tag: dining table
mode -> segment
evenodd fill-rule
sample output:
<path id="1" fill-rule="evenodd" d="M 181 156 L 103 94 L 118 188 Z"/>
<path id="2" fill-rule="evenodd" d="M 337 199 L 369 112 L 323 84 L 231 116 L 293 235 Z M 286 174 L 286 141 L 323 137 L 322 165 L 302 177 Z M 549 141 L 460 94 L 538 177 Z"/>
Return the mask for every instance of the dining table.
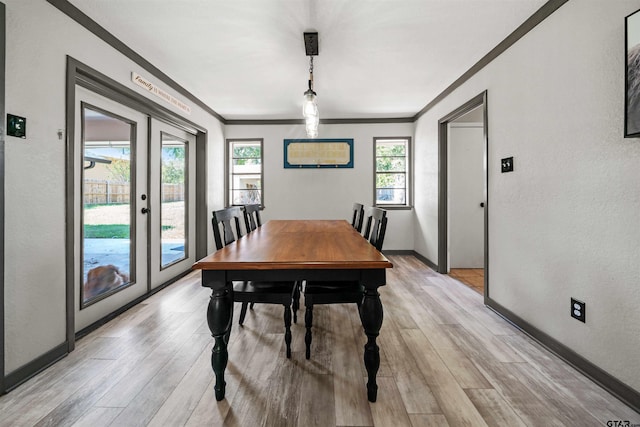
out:
<path id="1" fill-rule="evenodd" d="M 231 330 L 233 311 L 232 281 L 359 281 L 364 287 L 362 302 L 359 306 L 359 314 L 367 340 L 364 347 L 364 362 L 367 373 L 367 396 L 369 401 L 375 402 L 377 398 L 376 376 L 380 363 L 379 347 L 376 342 L 383 320 L 383 308 L 378 289 L 386 284 L 386 269 L 394 267 L 392 263 L 345 220 L 271 220 L 230 244 L 196 262 L 192 268 L 202 270 L 202 286 L 212 290 L 207 310 L 207 322 L 214 340 L 211 363 L 215 378 L 215 397 L 219 401 L 225 398 L 225 371 L 228 360 L 227 346 Z"/>

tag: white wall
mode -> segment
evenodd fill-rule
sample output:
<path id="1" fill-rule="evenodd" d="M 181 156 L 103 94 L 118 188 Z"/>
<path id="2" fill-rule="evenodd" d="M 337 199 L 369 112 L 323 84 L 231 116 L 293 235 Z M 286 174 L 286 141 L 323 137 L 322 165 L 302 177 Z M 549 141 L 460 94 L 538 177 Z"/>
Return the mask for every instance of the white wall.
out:
<path id="1" fill-rule="evenodd" d="M 637 364 L 640 341 L 640 220 L 640 140 L 623 138 L 624 112 L 624 17 L 640 7 L 640 1 L 581 0 L 568 2 L 475 76 L 419 119 L 416 125 L 416 187 L 422 189 L 416 198 L 416 251 L 437 263 L 437 120 L 486 89 L 488 93 L 489 169 L 489 296 L 499 304 L 636 390 L 640 390 L 640 371 Z M 569 314 L 570 296 L 586 302 L 586 324 L 573 320 Z M 514 173 L 500 174 L 500 158 L 514 156 Z"/>
<path id="2" fill-rule="evenodd" d="M 397 137 L 406 136 L 413 137 L 413 123 L 400 123 L 396 124 L 380 124 L 320 125 L 319 138 L 354 138 L 354 168 L 334 169 L 284 169 L 283 139 L 306 138 L 303 125 L 226 125 L 225 130 L 225 138 L 264 138 L 264 199 L 265 209 L 262 215 L 264 219 L 351 219 L 351 207 L 355 201 L 370 207 L 374 201 L 373 138 L 389 136 Z M 390 210 L 383 250 L 404 250 L 413 248 L 412 220 L 413 214 L 412 210 Z"/>
<path id="3" fill-rule="evenodd" d="M 5 241 L 5 372 L 9 373 L 49 351 L 65 340 L 66 315 L 65 284 L 65 140 L 58 139 L 57 132 L 65 127 L 66 54 L 71 56 L 109 76 L 130 89 L 148 96 L 143 90 L 131 83 L 131 72 L 135 71 L 163 86 L 160 81 L 88 32 L 45 1 L 4 0 L 7 15 L 6 78 L 6 111 L 27 118 L 27 139 L 6 137 Z M 208 129 L 209 156 L 211 164 L 222 164 L 222 127 L 219 121 L 189 101 L 192 111 L 188 119 Z M 214 171 L 209 177 L 209 203 L 213 205 L 222 201 L 222 175 Z M 165 86 L 165 90 L 179 99 L 185 98 Z M 149 97 L 156 103 L 158 98 Z"/>

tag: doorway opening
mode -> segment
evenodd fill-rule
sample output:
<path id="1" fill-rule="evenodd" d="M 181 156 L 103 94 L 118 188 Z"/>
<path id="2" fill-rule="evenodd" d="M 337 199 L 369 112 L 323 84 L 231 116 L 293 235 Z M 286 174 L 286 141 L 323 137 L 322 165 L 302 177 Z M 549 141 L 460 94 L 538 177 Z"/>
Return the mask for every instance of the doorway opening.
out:
<path id="1" fill-rule="evenodd" d="M 488 182 L 487 165 L 488 140 L 487 133 L 487 95 L 486 90 L 446 116 L 439 121 L 439 157 L 440 161 L 439 176 L 439 229 L 438 272 L 448 274 L 484 295 L 488 297 L 488 207 L 487 186 Z"/>

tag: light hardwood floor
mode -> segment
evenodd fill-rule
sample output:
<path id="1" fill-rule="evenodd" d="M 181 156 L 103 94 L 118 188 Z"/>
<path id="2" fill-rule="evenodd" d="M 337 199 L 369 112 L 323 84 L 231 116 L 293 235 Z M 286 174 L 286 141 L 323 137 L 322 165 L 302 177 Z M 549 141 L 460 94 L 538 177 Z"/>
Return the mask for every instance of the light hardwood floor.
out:
<path id="1" fill-rule="evenodd" d="M 304 359 L 304 316 L 299 312 L 299 323 L 293 326 L 293 356 L 289 361 L 284 354 L 282 307 L 259 305 L 248 314 L 243 329 L 234 324 L 229 351 L 226 400 L 216 403 L 213 393 L 213 375 L 210 364 L 212 342 L 205 317 L 210 291 L 200 286 L 199 272 L 193 273 L 77 342 L 77 349 L 67 357 L 0 399 L 0 426 L 184 426 L 454 426 L 606 426 L 608 420 L 626 420 L 640 424 L 640 415 L 547 351 L 484 306 L 481 295 L 448 276 L 437 274 L 411 256 L 390 256 L 395 268 L 388 271 L 388 285 L 380 289 L 385 311 L 384 323 L 378 340 L 381 350 L 381 364 L 378 376 L 378 403 L 367 402 L 363 356 L 364 338 L 355 305 L 317 306 L 314 310 L 314 335 L 311 360 Z"/>
<path id="2" fill-rule="evenodd" d="M 449 272 L 449 276 L 459 281 L 475 290 L 481 294 L 484 294 L 484 269 L 468 268 L 451 268 Z"/>

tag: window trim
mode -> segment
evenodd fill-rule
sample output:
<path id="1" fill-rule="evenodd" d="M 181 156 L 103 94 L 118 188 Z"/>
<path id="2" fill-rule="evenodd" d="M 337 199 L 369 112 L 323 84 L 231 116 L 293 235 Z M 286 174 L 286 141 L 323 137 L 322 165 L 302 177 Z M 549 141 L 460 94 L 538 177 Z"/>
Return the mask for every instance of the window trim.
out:
<path id="1" fill-rule="evenodd" d="M 225 190 L 225 206 L 229 207 L 233 206 L 230 199 L 230 184 L 231 186 L 230 177 L 231 173 L 230 166 L 230 157 L 231 152 L 230 147 L 232 143 L 239 142 L 258 142 L 260 145 L 260 158 L 261 162 L 260 177 L 261 188 L 260 189 L 261 201 L 260 206 L 263 210 L 265 205 L 264 200 L 264 138 L 227 138 L 225 141 L 225 176 L 224 180 Z"/>
<path id="2" fill-rule="evenodd" d="M 412 144 L 412 138 L 409 136 L 401 136 L 393 137 L 373 137 L 373 206 L 379 207 L 384 209 L 393 210 L 408 210 L 412 209 L 413 195 L 413 167 Z M 393 141 L 396 140 L 405 140 L 407 149 L 406 153 L 405 184 L 405 204 L 378 204 L 377 201 L 377 146 L 379 142 Z"/>

